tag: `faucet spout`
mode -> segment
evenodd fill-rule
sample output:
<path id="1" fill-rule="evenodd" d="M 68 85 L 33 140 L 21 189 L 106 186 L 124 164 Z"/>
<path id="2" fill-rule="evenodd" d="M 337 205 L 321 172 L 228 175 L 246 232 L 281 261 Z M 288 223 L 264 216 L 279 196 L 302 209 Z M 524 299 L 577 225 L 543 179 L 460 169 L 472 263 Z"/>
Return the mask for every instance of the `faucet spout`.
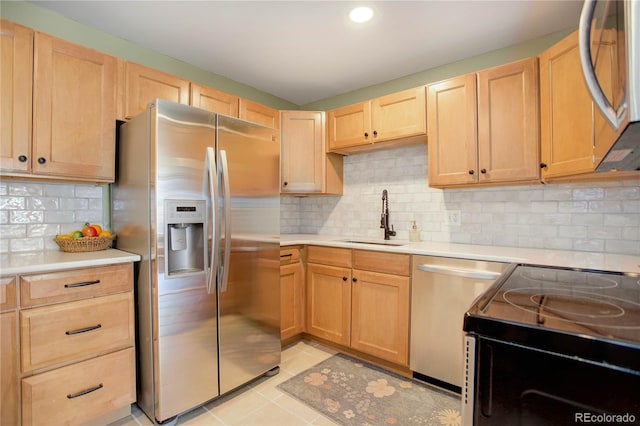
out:
<path id="1" fill-rule="evenodd" d="M 382 193 L 382 204 L 381 223 L 380 228 L 384 229 L 384 239 L 389 240 L 391 236 L 395 236 L 397 232 L 393 230 L 393 225 L 389 226 L 389 219 L 388 196 L 388 192 L 385 188 Z"/>

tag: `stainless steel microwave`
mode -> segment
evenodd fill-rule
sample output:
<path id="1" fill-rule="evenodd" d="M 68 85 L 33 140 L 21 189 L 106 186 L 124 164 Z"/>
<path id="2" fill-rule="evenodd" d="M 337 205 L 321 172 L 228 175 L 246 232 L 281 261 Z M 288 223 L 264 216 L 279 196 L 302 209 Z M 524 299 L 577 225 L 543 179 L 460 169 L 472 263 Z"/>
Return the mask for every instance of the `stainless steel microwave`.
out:
<path id="1" fill-rule="evenodd" d="M 585 0 L 579 23 L 579 48 L 582 69 L 586 84 L 596 107 L 606 120 L 612 131 L 600 132 L 594 128 L 594 146 L 603 145 L 609 150 L 602 153 L 602 157 L 595 171 L 622 170 L 640 170 L 640 0 Z M 607 142 L 598 138 L 609 138 Z"/>

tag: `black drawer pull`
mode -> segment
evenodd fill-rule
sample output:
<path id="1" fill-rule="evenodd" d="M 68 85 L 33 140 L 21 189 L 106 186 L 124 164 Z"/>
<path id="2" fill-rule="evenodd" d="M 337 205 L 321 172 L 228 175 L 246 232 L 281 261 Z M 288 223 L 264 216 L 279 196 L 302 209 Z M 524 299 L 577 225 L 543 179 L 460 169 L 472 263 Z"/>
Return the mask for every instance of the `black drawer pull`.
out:
<path id="1" fill-rule="evenodd" d="M 70 284 L 65 284 L 64 288 L 73 288 L 86 286 L 90 285 L 99 284 L 100 282 L 100 280 L 96 280 L 92 281 L 89 281 L 76 283 Z"/>
<path id="2" fill-rule="evenodd" d="M 97 324 L 97 325 L 84 328 L 76 330 L 72 330 L 68 331 L 65 332 L 66 335 L 72 335 L 79 334 L 91 331 L 98 329 L 102 327 L 101 324 Z"/>
<path id="3" fill-rule="evenodd" d="M 87 389 L 74 394 L 68 394 L 67 397 L 69 399 L 77 398 L 78 397 L 91 393 L 100 389 L 103 388 L 103 384 L 101 382 L 100 384 L 92 388 Z"/>
<path id="4" fill-rule="evenodd" d="M 280 255 L 280 258 L 288 257 L 292 257 L 293 254 L 291 253 L 286 254 Z"/>

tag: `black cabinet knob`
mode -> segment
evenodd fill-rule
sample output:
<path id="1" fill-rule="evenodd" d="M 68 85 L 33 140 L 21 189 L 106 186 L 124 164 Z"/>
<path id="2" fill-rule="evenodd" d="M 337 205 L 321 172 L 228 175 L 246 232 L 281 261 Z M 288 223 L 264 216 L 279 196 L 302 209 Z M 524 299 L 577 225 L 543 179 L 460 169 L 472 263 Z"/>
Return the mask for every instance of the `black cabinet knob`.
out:
<path id="1" fill-rule="evenodd" d="M 282 184 L 285 186 L 289 185 L 288 184 L 288 182 L 286 181 Z"/>
<path id="2" fill-rule="evenodd" d="M 348 279 L 345 275 L 344 277 L 343 275 L 342 280 L 346 282 Z"/>
<path id="3" fill-rule="evenodd" d="M 369 136 L 368 132 L 365 132 L 364 135 L 365 139 L 366 138 Z"/>
<path id="4" fill-rule="evenodd" d="M 18 158 L 19 161 L 24 163 L 25 162 L 27 161 L 27 157 L 24 155 L 20 155 Z"/>
<path id="5" fill-rule="evenodd" d="M 352 282 L 355 282 L 353 283 L 357 282 L 357 278 L 353 277 L 355 278 L 352 278 Z"/>
<path id="6" fill-rule="evenodd" d="M 482 170 L 481 168 L 481 173 L 484 174 L 486 174 L 487 170 L 483 168 Z"/>
<path id="7" fill-rule="evenodd" d="M 44 164 L 46 163 L 46 159 L 43 157 L 39 157 L 37 160 L 38 163 L 40 164 Z"/>
<path id="8" fill-rule="evenodd" d="M 547 168 L 547 164 L 543 162 L 541 164 L 540 162 L 540 167 L 541 169 L 545 169 Z"/>
<path id="9" fill-rule="evenodd" d="M 468 173 L 470 175 L 472 175 L 476 172 L 473 170 L 469 170 Z"/>
<path id="10" fill-rule="evenodd" d="M 378 133 L 375 129 L 373 132 L 374 137 L 378 135 Z"/>

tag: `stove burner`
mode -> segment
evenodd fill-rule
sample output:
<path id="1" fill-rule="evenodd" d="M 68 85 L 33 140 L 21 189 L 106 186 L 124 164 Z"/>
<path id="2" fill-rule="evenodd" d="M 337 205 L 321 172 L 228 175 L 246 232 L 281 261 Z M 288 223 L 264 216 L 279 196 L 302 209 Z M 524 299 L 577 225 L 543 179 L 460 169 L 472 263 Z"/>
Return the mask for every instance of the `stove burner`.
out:
<path id="1" fill-rule="evenodd" d="M 543 310 L 560 315 L 569 316 L 569 315 L 590 318 L 609 318 L 622 316 L 625 312 L 623 308 L 613 303 L 599 300 L 593 297 L 585 296 L 572 296 L 565 294 L 558 294 L 548 293 L 544 295 L 535 294 L 530 297 L 531 301 L 539 306 L 539 310 Z"/>
<path id="2" fill-rule="evenodd" d="M 593 292 L 578 290 L 574 286 L 570 289 L 559 287 L 548 288 L 534 287 L 527 287 L 507 290 L 502 293 L 502 297 L 508 304 L 521 310 L 535 315 L 537 324 L 545 324 L 547 318 L 585 326 L 590 326 L 602 328 L 633 329 L 640 330 L 640 323 L 625 324 L 621 319 L 627 313 L 625 307 L 637 312 L 640 308 L 640 303 L 609 296 Z"/>
<path id="3" fill-rule="evenodd" d="M 528 282 L 532 285 L 546 286 L 550 283 L 565 287 L 577 288 L 600 289 L 614 288 L 618 286 L 618 282 L 612 278 L 599 275 L 595 275 L 577 276 L 569 271 L 562 270 L 558 271 L 554 270 L 550 272 L 546 270 L 542 272 L 538 271 L 525 271 L 520 275 L 523 280 Z M 640 280 L 638 284 L 640 285 Z"/>

